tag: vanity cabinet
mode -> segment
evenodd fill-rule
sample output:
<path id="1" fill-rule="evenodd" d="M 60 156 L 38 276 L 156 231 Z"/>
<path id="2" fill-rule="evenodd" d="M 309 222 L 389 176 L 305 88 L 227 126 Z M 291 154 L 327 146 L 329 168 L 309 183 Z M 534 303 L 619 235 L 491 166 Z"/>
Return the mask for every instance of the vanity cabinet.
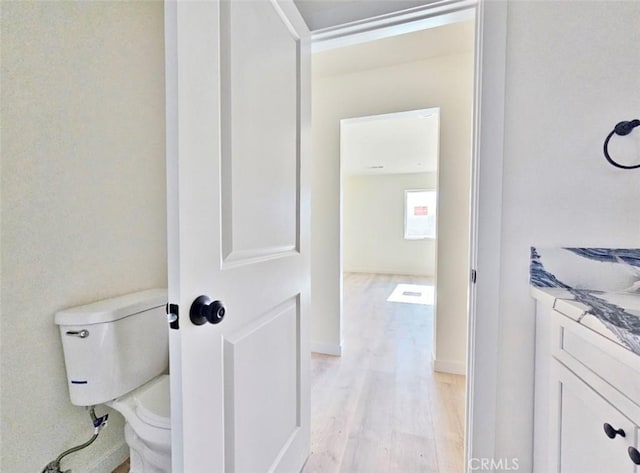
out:
<path id="1" fill-rule="evenodd" d="M 551 437 L 557 445 L 552 460 L 552 471 L 562 473 L 636 473 L 636 466 L 628 455 L 628 447 L 638 447 L 638 426 L 625 416 L 562 364 L 554 360 L 552 365 L 551 376 L 552 395 L 557 401 L 557 416 L 551 417 Z"/>
<path id="2" fill-rule="evenodd" d="M 534 473 L 640 473 L 640 356 L 553 308 L 554 304 L 538 299 L 536 322 L 535 411 L 534 418 Z"/>

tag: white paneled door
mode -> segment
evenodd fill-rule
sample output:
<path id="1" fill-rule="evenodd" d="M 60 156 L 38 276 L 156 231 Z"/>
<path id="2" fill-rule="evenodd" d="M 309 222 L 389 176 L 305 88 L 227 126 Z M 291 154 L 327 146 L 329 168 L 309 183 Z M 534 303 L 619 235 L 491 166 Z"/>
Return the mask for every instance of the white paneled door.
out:
<path id="1" fill-rule="evenodd" d="M 173 473 L 295 473 L 301 470 L 309 450 L 309 232 L 310 192 L 309 171 L 310 95 L 309 32 L 291 0 L 165 1 L 167 132 L 169 301 L 178 317 L 170 329 Z M 193 302 L 201 296 L 208 296 L 198 305 Z"/>

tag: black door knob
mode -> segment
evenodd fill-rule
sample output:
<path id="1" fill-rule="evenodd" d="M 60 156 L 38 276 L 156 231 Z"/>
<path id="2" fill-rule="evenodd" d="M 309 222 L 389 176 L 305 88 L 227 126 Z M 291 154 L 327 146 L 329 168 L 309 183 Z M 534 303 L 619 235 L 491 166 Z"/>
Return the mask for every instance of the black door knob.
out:
<path id="1" fill-rule="evenodd" d="M 634 447 L 629 447 L 628 450 L 629 457 L 631 458 L 632 462 L 636 465 L 640 465 L 640 452 Z"/>
<path id="2" fill-rule="evenodd" d="M 603 428 L 605 433 L 610 439 L 614 439 L 618 434 L 622 437 L 626 437 L 625 433 L 623 429 L 615 429 L 608 423 L 604 423 Z"/>
<path id="3" fill-rule="evenodd" d="M 190 308 L 190 319 L 193 324 L 198 325 L 202 325 L 208 322 L 213 324 L 217 324 L 221 322 L 225 315 L 225 308 L 222 302 L 217 300 L 213 301 L 208 297 L 203 295 L 195 299 Z"/>

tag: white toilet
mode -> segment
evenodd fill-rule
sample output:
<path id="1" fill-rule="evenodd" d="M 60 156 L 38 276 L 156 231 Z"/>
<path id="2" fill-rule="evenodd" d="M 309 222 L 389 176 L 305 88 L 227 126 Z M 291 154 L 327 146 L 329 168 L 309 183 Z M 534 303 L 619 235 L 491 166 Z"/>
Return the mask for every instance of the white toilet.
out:
<path id="1" fill-rule="evenodd" d="M 168 326 L 165 310 L 167 292 L 163 289 L 154 289 L 105 300 L 56 312 L 55 323 L 60 327 L 71 403 L 78 406 L 90 406 L 104 404 L 113 408 L 122 414 L 125 420 L 125 439 L 130 449 L 131 473 L 171 473 L 170 410 L 170 392 L 169 377 L 166 373 L 168 368 Z"/>

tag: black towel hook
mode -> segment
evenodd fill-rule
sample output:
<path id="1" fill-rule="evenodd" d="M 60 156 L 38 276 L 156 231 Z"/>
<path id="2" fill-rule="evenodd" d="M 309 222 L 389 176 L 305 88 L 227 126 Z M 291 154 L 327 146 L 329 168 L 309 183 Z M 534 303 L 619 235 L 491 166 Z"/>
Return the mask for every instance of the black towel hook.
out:
<path id="1" fill-rule="evenodd" d="M 634 165 L 623 165 L 616 162 L 610 157 L 608 150 L 608 145 L 609 141 L 614 134 L 620 136 L 624 136 L 630 134 L 634 128 L 640 126 L 640 119 L 635 119 L 630 121 L 622 121 L 615 125 L 614 130 L 609 133 L 605 140 L 603 149 L 606 160 L 612 165 L 619 168 L 624 169 L 635 169 L 640 168 L 640 164 Z"/>

